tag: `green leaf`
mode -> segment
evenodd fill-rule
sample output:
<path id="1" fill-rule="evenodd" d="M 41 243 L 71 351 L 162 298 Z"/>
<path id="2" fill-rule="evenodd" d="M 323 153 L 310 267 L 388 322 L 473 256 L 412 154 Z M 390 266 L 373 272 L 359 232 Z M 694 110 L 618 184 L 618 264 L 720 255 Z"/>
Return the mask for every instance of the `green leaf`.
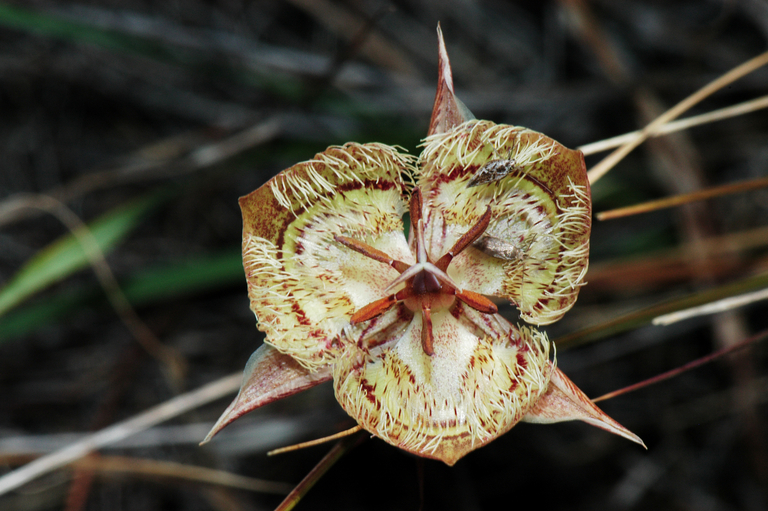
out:
<path id="1" fill-rule="evenodd" d="M 85 252 L 76 237 L 71 233 L 61 238 L 42 250 L 24 265 L 0 291 L 0 316 L 41 290 L 65 278 L 90 264 Z M 119 206 L 88 225 L 91 234 L 102 252 L 106 253 L 129 234 L 151 208 L 158 204 L 162 196 L 157 194 Z"/>

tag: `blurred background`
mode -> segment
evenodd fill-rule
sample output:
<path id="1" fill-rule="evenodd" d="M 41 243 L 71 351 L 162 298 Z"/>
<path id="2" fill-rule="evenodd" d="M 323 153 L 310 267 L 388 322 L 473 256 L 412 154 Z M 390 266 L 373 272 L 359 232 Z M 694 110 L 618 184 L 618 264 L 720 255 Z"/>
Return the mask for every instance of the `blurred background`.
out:
<path id="1" fill-rule="evenodd" d="M 764 0 L 694 1 L 605 0 L 521 2 L 454 0 L 182 0 L 155 2 L 142 0 L 0 1 L 0 469 L 4 472 L 184 392 L 239 371 L 262 339 L 250 312 L 239 253 L 241 223 L 237 200 L 282 170 L 328 147 L 350 141 L 398 144 L 414 154 L 427 129 L 437 79 L 437 21 L 441 21 L 458 95 L 478 118 L 530 127 L 572 148 L 637 129 L 689 94 L 768 47 L 768 4 Z M 350 450 L 306 496 L 299 509 L 498 509 L 533 503 L 543 509 L 759 510 L 768 508 L 767 378 L 765 345 L 760 344 L 668 381 L 601 403 L 607 412 L 645 440 L 648 450 L 580 422 L 545 426 L 523 424 L 449 468 L 438 462 L 417 459 L 373 438 Z M 768 191 L 759 190 L 695 205 L 595 223 L 589 281 L 572 311 L 546 331 L 558 342 L 558 366 L 591 397 L 624 387 L 740 341 L 768 327 L 768 307 L 760 302 L 737 311 L 660 326 L 649 325 L 651 317 L 692 303 L 768 287 Z M 320 460 L 332 444 L 267 458 L 269 449 L 334 433 L 352 425 L 325 384 L 254 412 L 226 429 L 208 446 L 197 445 L 232 397 L 227 396 L 100 452 L 74 468 L 60 469 L 0 498 L 3 510 L 270 510 Z M 592 188 L 595 212 L 765 175 L 768 169 L 768 114 L 757 112 L 644 144 Z M 763 96 L 768 88 L 768 69 L 761 69 L 712 96 L 686 115 L 697 114 Z M 247 477 L 223 483 L 204 468 Z M 69 232 L 86 222 L 91 234 Z M 253 477 L 282 484 L 262 486 Z M 508 305 L 501 312 L 516 320 Z"/>

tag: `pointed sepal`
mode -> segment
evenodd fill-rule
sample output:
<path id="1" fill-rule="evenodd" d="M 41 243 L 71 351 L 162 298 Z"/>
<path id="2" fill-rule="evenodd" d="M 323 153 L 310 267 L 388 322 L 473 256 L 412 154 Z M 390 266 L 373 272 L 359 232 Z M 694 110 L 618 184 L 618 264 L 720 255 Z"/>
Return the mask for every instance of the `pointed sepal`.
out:
<path id="1" fill-rule="evenodd" d="M 248 360 L 244 371 L 243 382 L 236 398 L 223 413 L 201 444 L 207 443 L 222 429 L 241 416 L 262 406 L 283 398 L 308 389 L 331 379 L 332 375 L 330 366 L 316 370 L 312 372 L 302 366 L 291 357 L 283 354 L 271 346 L 264 344 L 255 351 Z"/>
<path id="2" fill-rule="evenodd" d="M 451 67 L 439 23 L 437 29 L 439 44 L 439 70 L 437 90 L 429 127 L 428 135 L 444 133 L 468 120 L 475 119 L 467 107 L 456 97 L 453 84 Z"/>
<path id="3" fill-rule="evenodd" d="M 541 397 L 537 403 L 525 416 L 522 420 L 526 422 L 543 424 L 574 420 L 581 420 L 599 428 L 626 438 L 647 448 L 641 439 L 602 411 L 566 376 L 559 369 L 554 368 L 551 373 L 548 389 Z"/>

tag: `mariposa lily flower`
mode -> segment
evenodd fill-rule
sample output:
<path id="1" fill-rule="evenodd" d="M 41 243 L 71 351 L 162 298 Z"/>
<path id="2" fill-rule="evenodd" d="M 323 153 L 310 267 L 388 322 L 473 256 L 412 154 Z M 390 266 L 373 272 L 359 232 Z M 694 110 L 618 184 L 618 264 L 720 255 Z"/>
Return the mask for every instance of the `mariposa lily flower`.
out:
<path id="1" fill-rule="evenodd" d="M 598 409 L 555 365 L 554 354 L 546 335 L 532 326 L 515 326 L 499 315 L 492 297 L 513 302 L 525 322 L 535 325 L 553 323 L 574 305 L 587 272 L 591 223 L 591 199 L 583 155 L 529 129 L 475 120 L 454 94 L 449 60 L 438 28 L 440 64 L 438 88 L 429 131 L 418 159 L 382 143 L 354 144 L 328 148 L 312 160 L 294 165 L 239 201 L 243 215 L 243 258 L 251 307 L 267 340 L 248 360 L 241 391 L 210 432 L 206 441 L 239 416 L 263 405 L 332 379 L 338 403 L 367 431 L 393 445 L 420 456 L 442 460 L 450 466 L 467 453 L 499 437 L 521 420 L 544 423 L 580 419 L 642 444 L 639 438 Z M 404 218 L 408 218 L 408 238 L 404 233 Z"/>

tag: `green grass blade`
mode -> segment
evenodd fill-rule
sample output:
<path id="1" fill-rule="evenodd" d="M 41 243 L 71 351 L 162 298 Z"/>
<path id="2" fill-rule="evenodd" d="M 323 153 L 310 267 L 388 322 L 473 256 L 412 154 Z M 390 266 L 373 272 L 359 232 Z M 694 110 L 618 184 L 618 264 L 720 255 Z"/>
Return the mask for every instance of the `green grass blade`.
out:
<path id="1" fill-rule="evenodd" d="M 69 233 L 42 250 L 23 266 L 0 291 L 0 316 L 41 290 L 88 266 L 89 262 L 85 252 L 74 234 Z M 153 193 L 151 196 L 119 206 L 88 225 L 91 234 L 102 252 L 106 253 L 127 236 L 153 206 L 157 205 L 161 196 Z"/>
<path id="2" fill-rule="evenodd" d="M 240 247 L 220 253 L 196 257 L 155 268 L 148 269 L 128 280 L 123 287 L 124 292 L 131 303 L 138 306 L 169 299 L 198 292 L 230 285 L 242 282 L 245 291 L 245 280 Z"/>
<path id="3" fill-rule="evenodd" d="M 0 4 L 0 26 L 36 33 L 42 36 L 59 38 L 79 43 L 88 43 L 114 50 L 128 51 L 135 52 L 139 50 L 143 52 L 151 51 L 151 47 L 138 38 L 116 33 L 115 32 L 94 27 L 87 24 L 63 19 L 63 18 L 29 9 Z"/>

